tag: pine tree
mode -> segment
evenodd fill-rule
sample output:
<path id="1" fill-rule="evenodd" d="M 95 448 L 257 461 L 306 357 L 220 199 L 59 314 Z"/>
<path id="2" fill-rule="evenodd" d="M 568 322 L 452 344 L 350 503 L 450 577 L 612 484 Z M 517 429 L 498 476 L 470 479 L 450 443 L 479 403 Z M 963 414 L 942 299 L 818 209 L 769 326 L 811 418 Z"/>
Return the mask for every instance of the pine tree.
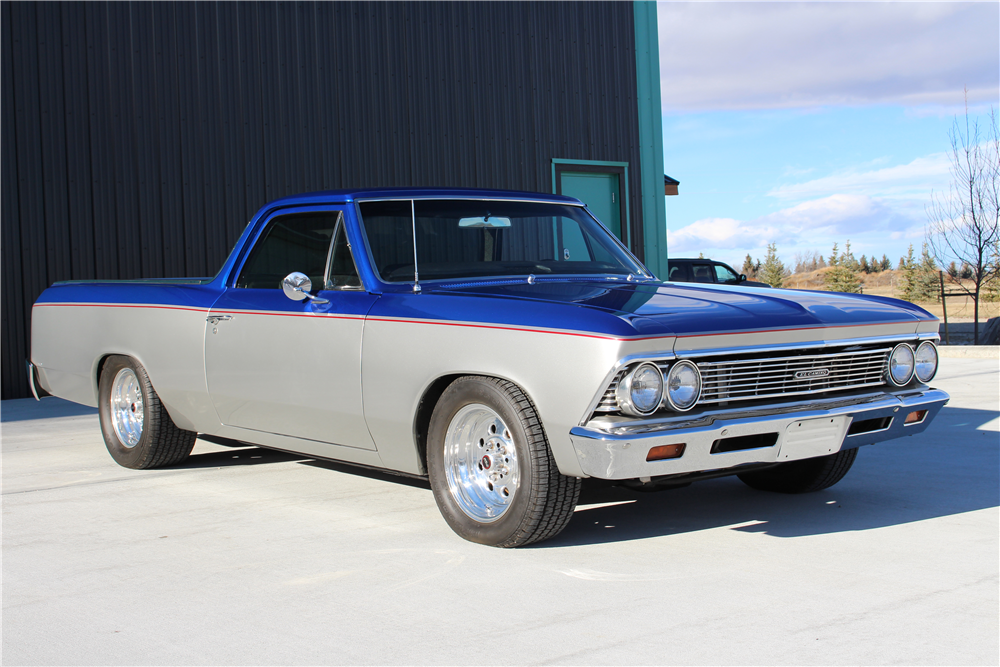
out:
<path id="1" fill-rule="evenodd" d="M 947 274 L 953 278 L 957 278 L 959 270 L 955 261 L 953 260 L 949 265 L 947 269 Z"/>
<path id="2" fill-rule="evenodd" d="M 850 251 L 850 242 L 847 241 L 844 252 L 837 256 L 837 245 L 834 244 L 833 253 L 830 258 L 831 270 L 824 274 L 824 282 L 827 289 L 834 292 L 861 293 L 861 286 L 856 269 L 857 262 Z"/>
<path id="3" fill-rule="evenodd" d="M 757 272 L 760 267 L 760 262 L 757 260 L 756 265 L 748 252 L 742 267 L 741 272 L 748 277 L 748 279 L 755 280 Z"/>
<path id="4" fill-rule="evenodd" d="M 940 301 L 940 295 L 938 269 L 934 260 L 930 253 L 929 245 L 925 242 L 922 247 L 922 253 L 920 262 L 917 268 L 917 273 L 916 277 L 917 285 L 917 299 L 923 303 Z"/>
<path id="5" fill-rule="evenodd" d="M 880 271 L 888 271 L 892 269 L 892 265 L 891 260 L 884 253 L 880 265 Z"/>
<path id="6" fill-rule="evenodd" d="M 859 262 L 859 270 L 863 273 L 868 274 L 872 272 L 867 257 L 863 254 Z"/>
<path id="7" fill-rule="evenodd" d="M 760 270 L 760 280 L 770 285 L 775 288 L 780 288 L 784 282 L 785 267 L 776 254 L 776 244 L 770 242 L 767 246 L 766 256 Z"/>
<path id="8" fill-rule="evenodd" d="M 899 283 L 900 298 L 907 301 L 914 302 L 918 299 L 919 291 L 918 268 L 914 254 L 912 243 L 908 248 L 908 255 L 900 260 L 900 266 L 898 270 L 902 272 L 902 276 Z"/>

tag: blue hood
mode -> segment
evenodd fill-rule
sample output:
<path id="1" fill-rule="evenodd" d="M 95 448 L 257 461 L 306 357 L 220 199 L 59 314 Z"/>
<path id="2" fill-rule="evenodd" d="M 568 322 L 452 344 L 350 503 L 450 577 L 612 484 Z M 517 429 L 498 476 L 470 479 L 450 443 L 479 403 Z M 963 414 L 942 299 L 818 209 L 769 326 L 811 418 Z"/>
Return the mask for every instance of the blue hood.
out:
<path id="1" fill-rule="evenodd" d="M 539 281 L 535 283 L 465 285 L 449 288 L 443 285 L 433 293 L 469 294 L 579 306 L 614 314 L 630 323 L 637 334 L 658 336 L 806 328 L 868 324 L 913 323 L 936 320 L 934 316 L 911 303 L 884 297 L 827 292 L 670 283 L 609 284 L 605 282 Z"/>

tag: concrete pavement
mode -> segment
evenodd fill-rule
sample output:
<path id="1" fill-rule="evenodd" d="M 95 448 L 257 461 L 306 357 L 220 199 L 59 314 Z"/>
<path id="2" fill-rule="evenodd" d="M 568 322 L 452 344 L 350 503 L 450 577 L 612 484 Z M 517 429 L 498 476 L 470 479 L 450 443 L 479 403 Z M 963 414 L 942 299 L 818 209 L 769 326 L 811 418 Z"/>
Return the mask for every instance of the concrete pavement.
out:
<path id="1" fill-rule="evenodd" d="M 997 359 L 945 358 L 935 384 L 954 397 L 925 434 L 862 449 L 853 469 L 839 485 L 820 493 L 788 497 L 753 491 L 734 478 L 707 481 L 677 490 L 646 494 L 615 488 L 587 488 L 570 528 L 554 540 L 520 550 L 499 550 L 463 542 L 442 521 L 425 483 L 253 448 L 232 449 L 200 441 L 187 464 L 166 470 L 132 471 L 114 465 L 103 445 L 95 411 L 52 399 L 2 403 L 2 664 L 997 664 L 1000 472 L 1000 373 Z"/>

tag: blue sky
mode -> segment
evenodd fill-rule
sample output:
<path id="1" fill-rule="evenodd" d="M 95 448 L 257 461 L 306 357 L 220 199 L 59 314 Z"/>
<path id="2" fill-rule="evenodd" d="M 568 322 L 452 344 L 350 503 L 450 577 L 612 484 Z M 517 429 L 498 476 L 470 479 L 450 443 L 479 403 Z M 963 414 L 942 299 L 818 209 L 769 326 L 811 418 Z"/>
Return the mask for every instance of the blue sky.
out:
<path id="1" fill-rule="evenodd" d="M 856 257 L 887 254 L 895 263 L 912 242 L 919 253 L 931 191 L 943 193 L 949 188 L 948 133 L 956 114 L 964 113 L 965 88 L 973 116 L 1000 105 L 1000 3 L 663 3 L 658 4 L 665 172 L 681 181 L 679 197 L 667 197 L 669 252 L 674 257 L 704 255 L 741 266 L 746 253 L 762 259 L 767 242 L 775 242 L 784 264 L 793 266 L 796 254 L 817 251 L 827 256 L 834 242 L 850 241 Z"/>

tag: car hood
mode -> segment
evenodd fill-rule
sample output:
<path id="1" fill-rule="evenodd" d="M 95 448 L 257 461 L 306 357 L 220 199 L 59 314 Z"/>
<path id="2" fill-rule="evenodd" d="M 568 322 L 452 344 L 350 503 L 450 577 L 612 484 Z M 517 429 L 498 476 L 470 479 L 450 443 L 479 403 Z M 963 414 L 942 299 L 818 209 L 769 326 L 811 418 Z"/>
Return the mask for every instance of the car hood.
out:
<path id="1" fill-rule="evenodd" d="M 880 324 L 916 324 L 922 321 L 936 321 L 934 316 L 911 303 L 885 297 L 813 291 L 652 282 L 632 284 L 540 280 L 532 284 L 484 284 L 436 288 L 435 293 L 474 294 L 510 299 L 521 299 L 571 305 L 610 312 L 631 323 L 637 334 L 655 336 L 816 328 Z"/>

